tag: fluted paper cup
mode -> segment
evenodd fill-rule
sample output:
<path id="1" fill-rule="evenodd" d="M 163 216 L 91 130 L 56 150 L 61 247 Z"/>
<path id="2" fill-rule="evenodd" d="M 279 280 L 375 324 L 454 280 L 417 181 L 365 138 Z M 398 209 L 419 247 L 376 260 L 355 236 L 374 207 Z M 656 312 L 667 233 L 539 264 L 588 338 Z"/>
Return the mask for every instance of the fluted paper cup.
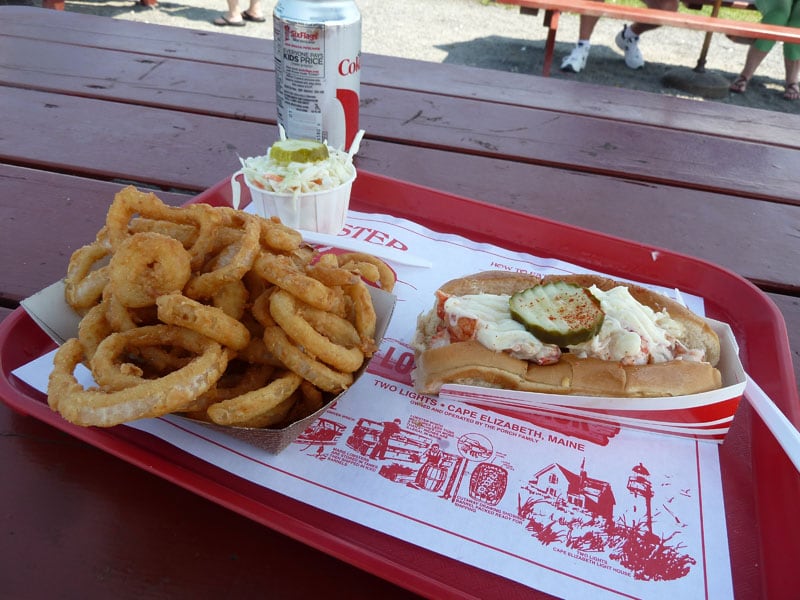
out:
<path id="1" fill-rule="evenodd" d="M 252 184 L 245 175 L 244 180 L 249 190 L 251 198 L 251 209 L 254 213 L 267 218 L 274 216 L 279 217 L 282 223 L 292 228 L 335 235 L 339 233 L 344 226 L 349 205 L 352 188 L 356 175 L 355 170 L 353 176 L 347 181 L 337 187 L 324 191 L 301 193 L 278 193 L 261 189 Z"/>

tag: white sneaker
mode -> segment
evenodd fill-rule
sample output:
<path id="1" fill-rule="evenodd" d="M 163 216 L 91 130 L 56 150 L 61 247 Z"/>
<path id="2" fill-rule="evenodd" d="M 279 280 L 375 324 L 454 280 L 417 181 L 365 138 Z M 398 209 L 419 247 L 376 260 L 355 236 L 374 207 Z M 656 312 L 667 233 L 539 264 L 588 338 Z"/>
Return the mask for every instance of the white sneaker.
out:
<path id="1" fill-rule="evenodd" d="M 643 67 L 645 63 L 641 52 L 638 47 L 639 36 L 634 34 L 626 24 L 621 32 L 617 34 L 615 41 L 618 48 L 624 51 L 625 57 L 625 64 L 632 69 L 638 69 Z"/>
<path id="2" fill-rule="evenodd" d="M 560 67 L 562 71 L 577 73 L 584 69 L 589 55 L 590 46 L 586 44 L 578 44 L 573 49 L 570 54 L 563 59 Z"/>

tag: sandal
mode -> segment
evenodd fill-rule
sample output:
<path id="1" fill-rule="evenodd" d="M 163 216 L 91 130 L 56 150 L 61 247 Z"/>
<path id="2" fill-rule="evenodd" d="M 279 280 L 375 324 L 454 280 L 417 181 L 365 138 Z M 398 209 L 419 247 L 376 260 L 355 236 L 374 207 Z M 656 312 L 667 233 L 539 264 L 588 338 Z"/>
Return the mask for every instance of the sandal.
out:
<path id="1" fill-rule="evenodd" d="M 800 99 L 800 85 L 796 82 L 786 84 L 785 89 L 783 96 L 785 100 L 795 101 Z"/>
<path id="2" fill-rule="evenodd" d="M 248 21 L 258 23 L 262 23 L 266 21 L 266 19 L 264 16 L 258 17 L 252 15 L 246 10 L 241 13 L 241 16 L 244 21 Z"/>
<path id="3" fill-rule="evenodd" d="M 223 15 L 213 21 L 213 24 L 217 26 L 224 27 L 228 26 L 235 27 L 242 27 L 246 25 L 245 20 L 237 21 L 233 21 L 229 19 L 224 15 Z"/>
<path id="4" fill-rule="evenodd" d="M 730 85 L 729 90 L 735 93 L 742 94 L 746 92 L 749 79 L 741 75 Z"/>

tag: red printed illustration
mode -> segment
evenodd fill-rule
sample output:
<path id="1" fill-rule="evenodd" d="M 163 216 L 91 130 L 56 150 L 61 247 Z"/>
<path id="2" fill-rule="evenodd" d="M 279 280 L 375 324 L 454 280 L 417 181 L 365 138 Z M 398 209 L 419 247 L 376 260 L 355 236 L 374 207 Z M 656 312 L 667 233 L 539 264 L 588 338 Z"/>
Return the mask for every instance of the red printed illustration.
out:
<path id="1" fill-rule="evenodd" d="M 295 441 L 295 444 L 305 445 L 305 450 L 315 447 L 314 455 L 322 459 L 326 446 L 332 446 L 336 444 L 346 429 L 345 425 L 324 417 L 320 417 L 301 433 Z"/>
<path id="2" fill-rule="evenodd" d="M 415 489 L 438 493 L 439 497 L 456 502 L 459 491 L 464 484 L 469 499 L 488 506 L 495 506 L 501 501 L 508 487 L 508 470 L 502 466 L 486 462 L 495 455 L 492 443 L 487 437 L 476 433 L 463 434 L 456 442 L 456 453 L 446 451 L 442 446 L 442 441 L 410 430 L 401 426 L 401 419 L 379 422 L 361 418 L 346 442 L 347 446 L 364 456 L 383 463 L 378 470 L 379 475 L 391 481 Z M 457 501 L 462 505 L 467 501 L 462 498 Z M 470 475 L 469 470 L 470 464 L 475 464 Z"/>
<path id="3" fill-rule="evenodd" d="M 631 519 L 625 513 L 615 518 L 616 499 L 610 483 L 588 476 L 584 459 L 577 474 L 556 463 L 542 469 L 524 486 L 519 498 L 518 513 L 526 522 L 525 528 L 543 545 L 563 547 L 569 555 L 582 560 L 597 561 L 602 556 L 626 569 L 635 580 L 662 581 L 678 579 L 687 575 L 697 560 L 682 552 L 684 545 L 675 539 L 680 533 L 680 529 L 669 530 L 676 526 L 683 526 L 678 516 L 666 506 L 674 499 L 667 499 L 662 506 L 670 518 L 662 526 L 667 530 L 657 533 L 653 530 L 656 518 L 664 513 L 653 513 L 653 500 L 655 494 L 648 470 L 640 463 L 633 467 L 626 486 L 628 492 L 633 496 L 632 511 L 636 517 Z"/>
<path id="4" fill-rule="evenodd" d="M 374 460 L 390 463 L 380 466 L 379 474 L 392 481 L 405 484 L 409 487 L 435 492 L 441 492 L 445 486 L 450 469 L 456 462 L 454 456 L 443 451 L 438 443 L 427 436 L 416 433 L 402 427 L 400 419 L 382 422 L 360 419 L 346 442 L 347 446 Z"/>
<path id="5" fill-rule="evenodd" d="M 497 505 L 503 497 L 507 488 L 508 478 L 508 471 L 501 466 L 489 463 L 481 463 L 474 468 L 470 479 L 469 494 L 471 498 L 484 502 L 493 506 Z"/>
<path id="6" fill-rule="evenodd" d="M 406 385 L 412 385 L 411 372 L 414 367 L 414 352 L 410 345 L 400 340 L 386 337 L 383 341 L 379 350 L 373 357 L 368 366 L 367 371 L 373 374 Z"/>
<path id="7" fill-rule="evenodd" d="M 355 423 L 347 426 L 330 416 L 321 418 L 300 436 L 297 443 L 305 443 L 315 457 L 348 468 L 362 469 L 415 493 L 427 493 L 429 498 L 447 502 L 459 509 L 487 514 L 517 525 L 522 535 L 528 535 L 540 546 L 574 559 L 641 581 L 667 581 L 685 577 L 697 561 L 686 551 L 684 514 L 696 507 L 691 488 L 674 489 L 669 475 L 661 475 L 656 482 L 643 463 L 635 464 L 628 474 L 613 471 L 617 484 L 589 475 L 585 456 L 576 472 L 555 461 L 522 480 L 511 458 L 495 446 L 496 440 L 476 431 L 459 434 L 440 421 L 413 414 L 405 422 L 400 417 L 378 420 L 346 417 Z M 467 418 L 476 418 L 467 410 L 457 413 Z M 514 499 L 514 484 L 519 491 Z"/>
<path id="8" fill-rule="evenodd" d="M 492 411 L 505 415 L 576 438 L 585 440 L 600 446 L 606 446 L 612 438 L 620 432 L 620 425 L 615 423 L 585 419 L 578 420 L 571 418 L 543 412 L 539 413 L 530 411 L 522 412 L 497 408 L 492 408 Z"/>

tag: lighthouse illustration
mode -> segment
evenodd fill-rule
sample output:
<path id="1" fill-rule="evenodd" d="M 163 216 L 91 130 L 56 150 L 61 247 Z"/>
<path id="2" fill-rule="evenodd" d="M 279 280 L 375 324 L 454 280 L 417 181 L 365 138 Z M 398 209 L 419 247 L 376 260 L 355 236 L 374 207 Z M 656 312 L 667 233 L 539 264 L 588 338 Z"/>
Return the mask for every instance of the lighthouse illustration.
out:
<path id="1" fill-rule="evenodd" d="M 633 494 L 634 498 L 643 497 L 645 504 L 645 520 L 648 534 L 653 535 L 652 510 L 652 499 L 654 494 L 649 472 L 641 462 L 632 468 L 632 475 L 628 478 L 627 489 Z M 636 505 L 634 505 L 634 512 L 636 509 Z"/>

